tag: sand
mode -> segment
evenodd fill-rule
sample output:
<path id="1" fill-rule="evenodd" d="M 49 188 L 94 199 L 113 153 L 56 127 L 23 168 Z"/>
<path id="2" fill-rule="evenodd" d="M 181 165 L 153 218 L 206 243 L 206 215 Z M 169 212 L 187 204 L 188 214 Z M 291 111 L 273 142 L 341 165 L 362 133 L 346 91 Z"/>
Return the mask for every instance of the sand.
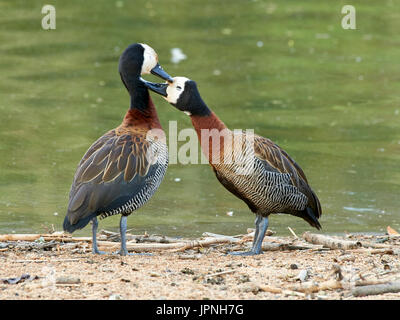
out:
<path id="1" fill-rule="evenodd" d="M 257 256 L 233 256 L 224 254 L 233 247 L 229 243 L 212 247 L 187 250 L 183 252 L 174 252 L 167 250 L 154 252 L 150 255 L 119 256 L 114 254 L 94 255 L 90 252 L 90 245 L 71 249 L 61 246 L 55 246 L 38 250 L 14 241 L 15 246 L 3 243 L 0 253 L 0 300 L 49 299 L 127 299 L 131 300 L 144 299 L 170 300 L 193 299 L 332 299 L 400 299 L 400 293 L 390 293 L 360 297 L 355 297 L 352 293 L 356 283 L 364 281 L 387 281 L 400 280 L 400 257 L 391 251 L 376 253 L 367 249 L 357 250 L 301 250 L 269 251 Z M 337 283 L 340 279 L 340 289 L 308 290 L 303 289 L 325 283 Z M 14 284 L 7 283 L 7 279 L 19 277 L 24 274 L 29 274 L 29 278 Z"/>

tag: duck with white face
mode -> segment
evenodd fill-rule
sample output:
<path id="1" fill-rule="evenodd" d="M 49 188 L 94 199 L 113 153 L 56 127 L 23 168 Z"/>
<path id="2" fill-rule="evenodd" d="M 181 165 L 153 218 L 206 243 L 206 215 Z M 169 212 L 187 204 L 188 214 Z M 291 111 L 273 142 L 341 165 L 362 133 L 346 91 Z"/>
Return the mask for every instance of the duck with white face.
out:
<path id="1" fill-rule="evenodd" d="M 211 110 L 207 106 L 202 99 L 198 90 L 196 82 L 185 77 L 174 77 L 172 82 L 162 83 L 154 83 L 146 81 L 142 79 L 146 87 L 155 92 L 163 96 L 168 102 L 179 110 L 189 115 L 197 116 L 195 115 L 203 116 L 211 114 Z"/>
<path id="2" fill-rule="evenodd" d="M 241 140 L 245 142 L 249 135 L 243 132 L 238 134 L 231 131 L 225 125 L 206 104 L 201 97 L 195 82 L 185 77 L 175 77 L 172 82 L 159 84 L 143 81 L 146 87 L 162 96 L 177 109 L 184 112 L 190 116 L 193 125 L 198 135 L 202 149 L 209 161 L 217 178 L 226 189 L 245 202 L 256 217 L 255 223 L 256 229 L 251 251 L 230 253 L 237 255 L 254 255 L 262 253 L 262 242 L 268 227 L 268 218 L 271 213 L 287 213 L 301 218 L 319 230 L 321 226 L 318 220 L 322 213 L 321 206 L 318 198 L 311 188 L 303 171 L 297 163 L 281 148 L 269 139 L 256 135 L 251 135 L 251 152 L 243 152 L 243 145 L 226 143 L 226 138 L 230 136 L 236 138 L 241 135 L 245 138 Z M 210 140 L 215 137 L 211 135 L 205 140 L 201 134 L 204 129 L 212 131 L 227 132 L 222 140 L 216 135 L 220 144 L 217 150 L 210 146 Z M 226 153 L 220 159 L 238 159 L 241 161 L 215 162 L 212 153 L 216 151 Z"/>

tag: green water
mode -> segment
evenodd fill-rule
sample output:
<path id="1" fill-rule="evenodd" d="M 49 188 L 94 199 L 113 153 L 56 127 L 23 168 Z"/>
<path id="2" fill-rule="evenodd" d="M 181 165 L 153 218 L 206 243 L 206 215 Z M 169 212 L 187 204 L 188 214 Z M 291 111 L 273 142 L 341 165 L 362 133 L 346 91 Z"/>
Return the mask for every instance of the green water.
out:
<path id="1" fill-rule="evenodd" d="M 43 1 L 1 1 L 0 8 L 0 233 L 42 232 L 53 224 L 60 231 L 68 201 L 68 193 L 77 164 L 93 141 L 110 129 L 119 125 L 129 105 L 128 95 L 118 75 L 118 58 L 125 47 L 134 42 L 145 42 L 155 49 L 165 70 L 175 76 L 185 76 L 196 80 L 205 101 L 230 128 L 254 129 L 256 133 L 272 139 L 282 147 L 301 165 L 322 203 L 323 211 L 321 222 L 325 233 L 359 232 L 383 232 L 388 225 L 400 230 L 400 4 L 395 1 L 355 1 L 357 30 L 344 30 L 341 25 L 343 1 L 243 1 L 172 1 L 50 1 L 56 8 L 56 30 L 41 30 Z M 160 233 L 170 235 L 197 236 L 206 231 L 230 234 L 241 233 L 253 225 L 254 217 L 243 202 L 233 196 L 219 184 L 208 165 L 187 165 L 171 164 L 156 196 L 128 219 L 128 227 L 138 232 Z M 152 95 L 164 128 L 168 128 L 168 120 L 177 120 L 179 130 L 191 126 L 189 118 L 172 107 L 159 96 Z M 302 220 L 291 216 L 275 215 L 270 218 L 270 228 L 285 236 L 289 226 L 300 234 L 312 228 Z M 171 60 L 170 49 L 182 48 L 188 58 L 175 65 Z M 110 217 L 100 222 L 100 228 L 117 230 L 119 217 Z M 76 234 L 90 234 L 89 226 Z M 147 76 L 147 80 L 158 81 L 154 76 Z M 225 214 L 233 210 L 233 217 Z"/>

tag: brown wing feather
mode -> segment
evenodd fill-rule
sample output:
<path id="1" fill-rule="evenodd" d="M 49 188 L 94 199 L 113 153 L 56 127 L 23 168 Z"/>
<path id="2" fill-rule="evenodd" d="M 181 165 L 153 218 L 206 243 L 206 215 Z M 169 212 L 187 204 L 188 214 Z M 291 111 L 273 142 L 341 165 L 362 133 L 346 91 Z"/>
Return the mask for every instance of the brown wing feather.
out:
<path id="1" fill-rule="evenodd" d="M 139 132 L 133 133 L 126 132 L 120 135 L 116 134 L 114 129 L 101 137 L 89 148 L 80 162 L 76 171 L 70 193 L 70 199 L 68 209 L 69 212 L 80 212 L 84 215 L 89 213 L 94 207 L 97 202 L 96 197 L 91 190 L 96 186 L 111 182 L 122 174 L 125 181 L 129 183 L 137 174 L 142 176 L 149 171 L 151 157 L 143 156 L 147 151 L 151 149 L 145 135 Z M 81 206 L 87 206 L 87 209 L 81 212 Z M 89 184 L 93 186 L 88 188 Z"/>
<path id="2" fill-rule="evenodd" d="M 295 186 L 299 187 L 299 178 L 303 179 L 307 184 L 307 180 L 302 170 L 288 154 L 281 148 L 269 139 L 259 136 L 255 136 L 254 141 L 254 146 L 255 156 L 261 160 L 265 161 L 273 168 L 282 173 L 290 173 L 292 177 L 292 181 Z"/>
<path id="3" fill-rule="evenodd" d="M 320 203 L 318 198 L 309 185 L 306 177 L 303 171 L 300 167 L 285 151 L 272 141 L 266 138 L 258 136 L 255 136 L 254 141 L 254 146 L 255 156 L 261 160 L 265 161 L 273 168 L 282 173 L 290 173 L 292 182 L 300 191 L 308 197 L 309 201 L 309 205 L 314 211 L 317 218 L 321 216 L 322 212 Z"/>
<path id="4" fill-rule="evenodd" d="M 114 133 L 113 135 L 108 135 L 106 139 L 100 138 L 102 144 L 97 141 L 88 151 L 89 156 L 82 160 L 78 168 L 75 178 L 76 182 L 86 183 L 101 175 L 102 179 L 98 182 L 107 182 L 112 180 L 122 173 L 125 173 L 125 179 L 128 183 L 136 174 L 144 175 L 147 171 L 150 164 L 142 154 L 147 152 L 150 143 L 145 139 L 145 135 L 133 134 L 126 134 L 119 136 Z"/>

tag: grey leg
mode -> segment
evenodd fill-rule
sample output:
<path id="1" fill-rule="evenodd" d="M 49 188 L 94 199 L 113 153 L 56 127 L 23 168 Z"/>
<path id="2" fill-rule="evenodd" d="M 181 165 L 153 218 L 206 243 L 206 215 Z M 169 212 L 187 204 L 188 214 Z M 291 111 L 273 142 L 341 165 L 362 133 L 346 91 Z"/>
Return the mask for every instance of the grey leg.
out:
<path id="1" fill-rule="evenodd" d="M 266 231 L 268 227 L 268 218 L 266 217 L 262 217 L 258 223 L 258 227 L 257 228 L 259 231 L 257 235 L 258 236 L 254 238 L 252 250 L 254 253 L 255 254 L 261 254 L 262 252 L 262 242 L 265 236 Z"/>
<path id="2" fill-rule="evenodd" d="M 267 230 L 268 226 L 268 219 L 267 217 L 257 216 L 256 221 L 255 219 L 256 228 L 252 248 L 250 251 L 242 252 L 230 252 L 227 254 L 234 255 L 246 255 L 244 256 L 253 255 L 257 255 L 262 253 L 262 242 L 264 238 L 266 230 Z"/>
<path id="3" fill-rule="evenodd" d="M 252 249 L 253 251 L 255 244 L 255 238 L 256 240 L 259 234 L 259 226 L 258 228 L 260 221 L 261 223 L 262 217 L 263 216 L 257 215 L 256 214 L 255 225 L 256 227 L 254 236 L 253 240 L 253 244 Z"/>
<path id="4" fill-rule="evenodd" d="M 122 256 L 131 255 L 150 255 L 152 254 L 142 253 L 128 253 L 128 251 L 126 245 L 126 241 L 127 221 L 127 216 L 123 216 L 122 214 L 120 221 L 120 232 L 121 244 L 121 248 L 119 252 L 116 253 L 118 253 Z"/>
<path id="5" fill-rule="evenodd" d="M 101 251 L 98 250 L 97 243 L 97 232 L 98 224 L 97 217 L 96 217 L 92 219 L 92 253 L 95 254 L 105 254 L 105 252 Z"/>
<path id="6" fill-rule="evenodd" d="M 128 255 L 128 251 L 126 247 L 126 239 L 127 221 L 127 217 L 125 216 L 121 216 L 120 223 L 120 231 L 121 245 L 121 249 L 119 253 L 123 256 Z"/>

